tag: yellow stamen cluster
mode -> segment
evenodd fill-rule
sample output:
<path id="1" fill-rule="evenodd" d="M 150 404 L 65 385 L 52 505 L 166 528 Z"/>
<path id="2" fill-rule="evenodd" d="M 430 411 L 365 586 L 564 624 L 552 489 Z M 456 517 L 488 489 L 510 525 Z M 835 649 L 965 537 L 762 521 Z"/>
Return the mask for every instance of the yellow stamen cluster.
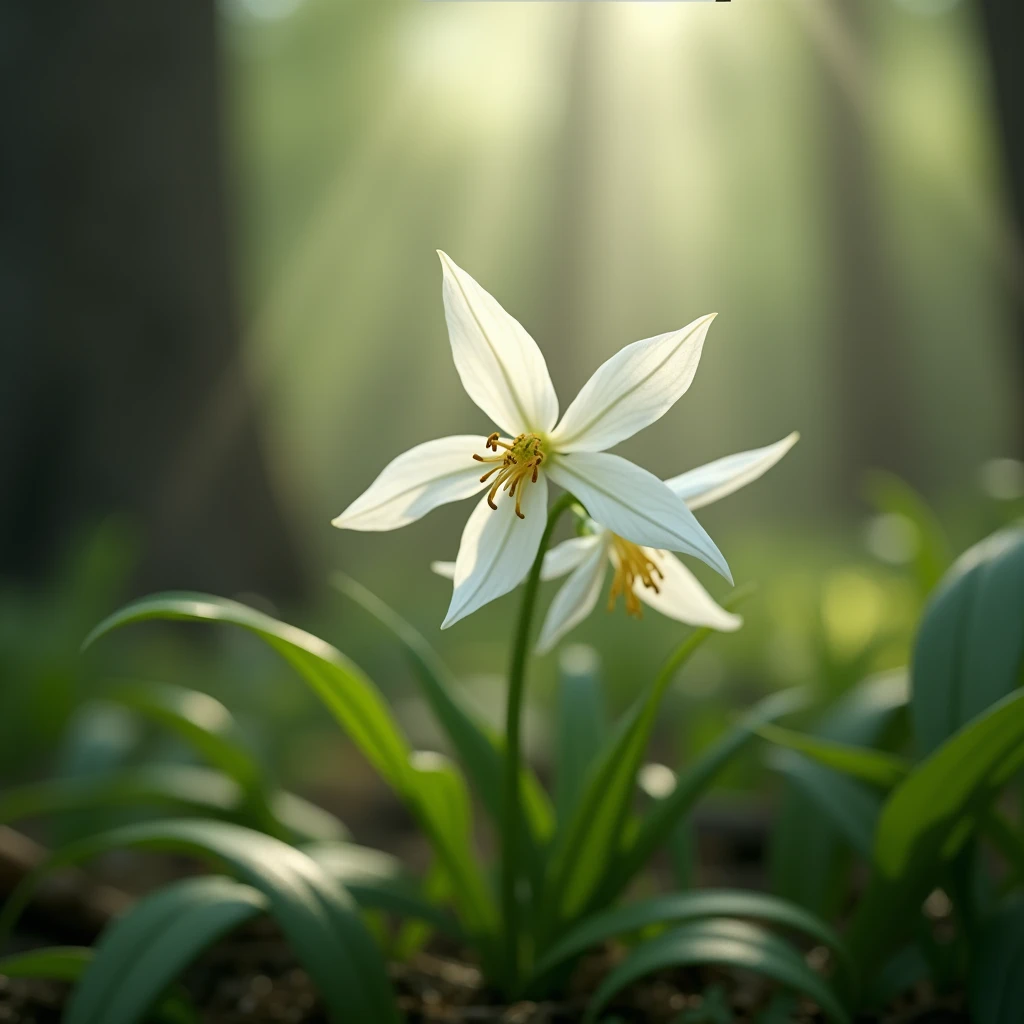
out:
<path id="1" fill-rule="evenodd" d="M 616 535 L 611 542 L 615 572 L 609 593 L 608 610 L 613 611 L 620 595 L 624 595 L 627 614 L 637 618 L 642 617 L 642 605 L 634 590 L 635 582 L 639 579 L 645 587 L 652 589 L 657 593 L 661 591 L 657 582 L 663 578 L 663 574 L 657 565 L 641 547 Z"/>
<path id="2" fill-rule="evenodd" d="M 486 439 L 485 448 L 497 454 L 487 456 L 473 455 L 475 461 L 498 464 L 481 476 L 480 481 L 485 483 L 492 475 L 497 474 L 487 498 L 490 507 L 496 510 L 495 498 L 501 490 L 508 490 L 509 497 L 515 497 L 515 513 L 521 519 L 526 519 L 521 509 L 521 500 L 527 483 L 536 483 L 541 465 L 545 457 L 541 438 L 535 434 L 519 434 L 510 445 L 500 440 L 500 436 L 496 431 Z M 504 449 L 504 454 L 499 453 L 499 448 Z"/>

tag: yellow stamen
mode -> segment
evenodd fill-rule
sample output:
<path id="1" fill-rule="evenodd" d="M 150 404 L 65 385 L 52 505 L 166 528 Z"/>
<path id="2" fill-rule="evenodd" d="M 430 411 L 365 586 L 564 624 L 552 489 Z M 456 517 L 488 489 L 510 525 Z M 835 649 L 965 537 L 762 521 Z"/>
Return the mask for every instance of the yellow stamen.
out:
<path id="1" fill-rule="evenodd" d="M 521 519 L 526 519 L 520 505 L 527 483 L 536 483 L 545 455 L 542 440 L 537 434 L 520 434 L 509 444 L 500 440 L 500 435 L 495 431 L 485 441 L 485 449 L 499 454 L 484 456 L 474 453 L 473 458 L 479 462 L 495 465 L 481 476 L 480 483 L 486 482 L 492 475 L 497 474 L 486 499 L 491 508 L 497 510 L 495 499 L 499 492 L 507 490 L 509 498 L 515 497 L 515 513 Z M 504 454 L 498 453 L 499 448 L 505 449 Z"/>
<path id="2" fill-rule="evenodd" d="M 641 547 L 614 534 L 611 543 L 611 551 L 615 572 L 609 593 L 608 611 L 613 611 L 620 595 L 624 595 L 627 614 L 637 618 L 642 617 L 642 605 L 634 589 L 637 580 L 641 581 L 645 587 L 653 589 L 656 594 L 660 592 L 658 581 L 663 579 L 663 574 L 647 552 Z"/>

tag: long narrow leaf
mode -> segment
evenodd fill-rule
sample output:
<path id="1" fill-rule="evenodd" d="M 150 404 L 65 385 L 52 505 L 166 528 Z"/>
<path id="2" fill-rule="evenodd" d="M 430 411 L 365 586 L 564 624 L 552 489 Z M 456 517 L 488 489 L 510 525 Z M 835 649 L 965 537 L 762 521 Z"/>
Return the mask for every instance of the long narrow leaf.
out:
<path id="1" fill-rule="evenodd" d="M 606 736 L 607 726 L 603 694 L 600 681 L 600 663 L 597 653 L 591 648 L 581 645 L 571 645 L 562 651 L 559 660 L 559 678 L 557 708 L 557 723 L 555 800 L 558 822 L 565 822 L 578 802 L 588 770 L 597 757 Z"/>
<path id="2" fill-rule="evenodd" d="M 927 605 L 915 643 L 912 668 L 913 688 L 911 708 L 916 742 L 921 755 L 930 753 L 955 731 L 1018 686 L 1024 650 L 1024 528 L 998 532 L 967 551 L 959 558 Z"/>
<path id="3" fill-rule="evenodd" d="M 56 981 L 77 982 L 90 967 L 96 954 L 91 947 L 46 947 L 0 959 L 0 975 L 12 978 L 41 978 Z M 184 992 L 179 990 L 163 996 L 151 1010 L 152 1017 L 161 1024 L 198 1024 L 198 1018 Z"/>
<path id="4" fill-rule="evenodd" d="M 319 843 L 304 847 L 304 851 L 331 877 L 342 883 L 361 907 L 385 911 L 401 918 L 424 922 L 440 933 L 463 944 L 469 940 L 455 918 L 426 896 L 425 889 L 397 858 L 382 851 L 347 843 Z"/>
<path id="5" fill-rule="evenodd" d="M 496 824 L 502 821 L 503 739 L 478 718 L 459 697 L 459 686 L 450 671 L 430 644 L 417 630 L 365 587 L 344 574 L 338 573 L 331 578 L 335 587 L 376 619 L 400 641 L 413 667 L 425 698 L 471 778 L 484 806 Z M 533 832 L 532 841 L 545 841 L 553 830 L 553 813 L 547 796 L 532 771 L 524 767 L 522 785 L 524 810 Z"/>
<path id="6" fill-rule="evenodd" d="M 973 1020 L 980 1024 L 1019 1024 L 1024 998 L 1024 973 L 1020 969 L 1024 951 L 1024 901 L 1018 898 L 1010 903 L 985 924 L 972 949 L 972 970 L 970 980 L 969 1003 Z"/>
<path id="7" fill-rule="evenodd" d="M 758 731 L 763 738 L 777 745 L 802 753 L 820 764 L 884 790 L 891 789 L 905 778 L 911 766 L 905 759 L 884 752 L 828 740 L 769 724 L 761 727 Z"/>
<path id="8" fill-rule="evenodd" d="M 624 988 L 648 974 L 668 967 L 707 964 L 750 970 L 774 979 L 809 996 L 835 1024 L 849 1024 L 850 1017 L 828 984 L 808 966 L 798 952 L 782 939 L 748 922 L 725 919 L 713 919 L 684 925 L 640 945 L 604 979 L 592 998 L 583 1017 L 584 1024 L 593 1024 L 609 1001 Z"/>
<path id="9" fill-rule="evenodd" d="M 467 837 L 448 833 L 444 821 L 435 816 L 439 806 L 432 781 L 410 765 L 411 750 L 379 691 L 360 669 L 329 644 L 312 635 L 231 600 L 200 594 L 163 594 L 140 599 L 108 617 L 86 640 L 86 645 L 126 624 L 157 619 L 215 622 L 237 626 L 257 635 L 289 662 L 318 695 L 381 776 L 408 805 L 426 831 L 442 863 L 451 874 L 457 905 L 469 930 L 483 935 L 493 931 L 498 914 Z"/>
<path id="10" fill-rule="evenodd" d="M 74 843 L 55 853 L 43 867 L 29 875 L 13 892 L 0 914 L 0 935 L 8 931 L 27 903 L 41 876 L 54 868 L 92 858 L 115 848 L 134 847 L 182 853 L 209 860 L 267 896 L 269 909 L 304 967 L 308 970 L 334 1019 L 361 1019 L 397 1022 L 398 1017 L 384 962 L 350 895 L 306 854 L 265 834 L 224 822 L 184 819 L 123 827 Z"/>
<path id="11" fill-rule="evenodd" d="M 0 976 L 15 978 L 40 978 L 61 981 L 77 981 L 92 960 L 93 950 L 89 947 L 67 946 L 63 947 L 48 947 L 11 955 L 0 959 Z"/>
<path id="12" fill-rule="evenodd" d="M 195 765 L 146 765 L 106 775 L 50 780 L 13 789 L 0 796 L 0 825 L 23 819 L 109 807 L 136 806 L 152 807 L 182 813 L 201 813 L 245 823 L 249 810 L 244 792 L 236 781 L 215 770 Z M 270 808 L 276 820 L 298 840 L 344 840 L 349 832 L 338 819 L 300 797 L 281 791 L 270 795 Z"/>
<path id="13" fill-rule="evenodd" d="M 636 787 L 636 781 L 662 699 L 677 672 L 713 633 L 709 628 L 696 629 L 671 655 L 656 678 L 620 722 L 590 768 L 580 796 L 564 828 L 559 830 L 551 852 L 549 870 L 543 905 L 545 933 L 552 925 L 556 931 L 585 907 L 607 871 L 614 856 Z M 731 608 L 746 595 L 734 593 L 723 605 Z"/>
<path id="14" fill-rule="evenodd" d="M 170 684 L 144 681 L 120 683 L 104 693 L 105 699 L 112 701 L 171 731 L 199 753 L 209 764 L 233 778 L 245 789 L 266 787 L 262 768 L 242 742 L 235 719 L 223 704 L 208 694 Z"/>
<path id="15" fill-rule="evenodd" d="M 97 946 L 95 955 L 68 1003 L 63 1024 L 136 1024 L 146 1019 L 147 1013 L 185 968 L 208 946 L 242 923 L 267 910 L 269 902 L 265 895 L 253 887 L 226 878 L 213 876 L 180 880 L 142 899 L 105 931 Z"/>
<path id="16" fill-rule="evenodd" d="M 831 824 L 849 846 L 868 861 L 872 858 L 875 827 L 882 807 L 882 798 L 875 792 L 849 777 L 810 760 L 793 750 L 775 750 L 767 763 L 791 782 L 813 806 L 816 814 Z"/>
<path id="17" fill-rule="evenodd" d="M 533 974 L 538 978 L 566 961 L 594 946 L 619 936 L 637 932 L 653 924 L 676 924 L 693 919 L 731 917 L 756 919 L 799 931 L 832 949 L 850 974 L 855 970 L 853 960 L 838 934 L 820 918 L 787 901 L 768 895 L 747 891 L 723 889 L 673 893 L 610 909 L 587 918 L 565 935 L 539 961 Z"/>
<path id="18" fill-rule="evenodd" d="M 1024 690 L 1011 694 L 965 726 L 922 762 L 886 801 L 878 822 L 874 847 L 875 876 L 859 904 L 849 932 L 850 945 L 859 964 L 869 972 L 907 938 L 925 895 L 940 881 L 941 867 L 954 858 L 986 819 L 990 804 L 1024 761 Z"/>
<path id="19" fill-rule="evenodd" d="M 761 726 L 805 707 L 810 697 L 806 691 L 795 688 L 770 695 L 747 712 L 734 727 L 677 776 L 677 785 L 670 795 L 655 804 L 643 819 L 630 845 L 618 851 L 597 892 L 592 906 L 605 905 L 617 898 L 658 849 L 666 843 L 674 827 L 713 783 L 722 769 L 750 743 Z"/>

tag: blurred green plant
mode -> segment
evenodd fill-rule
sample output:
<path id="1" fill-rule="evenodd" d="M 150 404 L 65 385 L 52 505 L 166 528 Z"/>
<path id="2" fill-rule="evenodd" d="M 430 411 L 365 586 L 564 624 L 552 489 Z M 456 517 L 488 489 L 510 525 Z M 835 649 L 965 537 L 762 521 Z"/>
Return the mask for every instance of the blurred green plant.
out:
<path id="1" fill-rule="evenodd" d="M 87 644 L 127 624 L 160 618 L 229 624 L 255 634 L 291 664 L 414 816 L 432 847 L 432 884 L 410 878 L 387 856 L 334 839 L 309 845 L 293 826 L 289 835 L 299 846 L 281 842 L 289 824 L 250 759 L 238 745 L 226 708 L 204 696 L 174 688 L 132 684 L 111 689 L 110 698 L 188 741 L 238 793 L 230 812 L 210 799 L 202 811 L 235 821 L 171 819 L 125 825 L 59 847 L 44 871 L 124 846 L 184 851 L 214 862 L 232 881 L 196 889 L 191 880 L 150 895 L 107 931 L 75 990 L 73 1024 L 89 1020 L 138 1021 L 186 964 L 235 923 L 264 910 L 276 916 L 334 1019 L 352 1019 L 353 998 L 363 999 L 367 1020 L 391 1020 L 398 1011 L 380 983 L 381 938 L 392 956 L 423 943 L 425 930 L 446 933 L 476 951 L 489 982 L 507 997 L 544 997 L 560 992 L 580 955 L 612 938 L 629 942 L 630 954 L 595 994 L 586 1019 L 594 1019 L 624 985 L 667 964 L 719 963 L 754 970 L 811 996 L 837 1023 L 849 1020 L 830 982 L 805 963 L 797 946 L 770 929 L 786 930 L 833 949 L 837 964 L 849 962 L 840 937 L 816 915 L 775 897 L 736 890 L 682 891 L 622 905 L 619 899 L 660 848 L 673 845 L 689 812 L 726 766 L 756 739 L 758 730 L 807 703 L 803 691 L 778 692 L 753 707 L 717 742 L 679 770 L 639 814 L 633 807 L 648 771 L 644 757 L 664 695 L 678 672 L 712 633 L 693 629 L 617 723 L 606 728 L 597 656 L 570 649 L 563 661 L 559 729 L 564 741 L 555 752 L 555 802 L 523 761 L 517 762 L 523 816 L 517 821 L 507 817 L 505 744 L 465 707 L 447 669 L 422 636 L 364 588 L 342 577 L 338 586 L 387 628 L 411 662 L 424 695 L 459 760 L 412 749 L 375 685 L 358 667 L 325 641 L 233 601 L 195 594 L 164 594 L 134 602 L 95 628 Z M 516 912 L 510 923 L 475 846 L 471 784 L 495 829 L 519 828 L 521 860 L 514 865 Z M 65 784 L 21 791 L 21 808 L 76 808 L 121 797 L 128 780 L 115 774 L 69 795 Z M 393 941 L 372 934 L 344 906 L 384 911 L 403 923 Z M 330 944 L 320 940 L 308 908 L 310 887 L 339 919 Z M 9 929 L 37 885 L 41 871 L 26 880 L 7 903 L 0 924 Z M 133 1000 L 110 987 L 115 975 L 132 979 Z M 174 958 L 159 920 L 174 918 Z M 325 960 L 342 965 L 328 981 Z M 519 954 L 514 962 L 504 954 L 513 941 Z M 524 646 L 531 626 L 528 614 L 521 632 Z"/>
<path id="2" fill-rule="evenodd" d="M 866 1000 L 883 1003 L 925 976 L 940 990 L 965 984 L 979 1024 L 999 1024 L 1021 1016 L 1013 957 L 994 955 L 994 943 L 1009 942 L 1021 927 L 1020 894 L 1024 879 L 1024 834 L 1017 804 L 1006 801 L 1007 791 L 1018 791 L 1024 758 L 1024 691 L 1019 690 L 1024 666 L 1024 527 L 1006 528 L 971 548 L 948 570 L 929 598 L 915 640 L 908 682 L 901 673 L 869 680 L 846 695 L 819 724 L 813 735 L 767 725 L 760 733 L 779 747 L 769 761 L 798 788 L 815 813 L 802 824 L 783 822 L 779 850 L 794 850 L 801 839 L 818 857 L 827 852 L 827 864 L 812 899 L 806 887 L 804 903 L 817 909 L 842 905 L 856 889 L 848 866 L 854 857 L 871 871 L 867 888 L 856 902 L 846 938 L 858 967 Z M 807 858 L 776 856 L 779 889 L 796 889 L 787 872 L 806 868 Z"/>

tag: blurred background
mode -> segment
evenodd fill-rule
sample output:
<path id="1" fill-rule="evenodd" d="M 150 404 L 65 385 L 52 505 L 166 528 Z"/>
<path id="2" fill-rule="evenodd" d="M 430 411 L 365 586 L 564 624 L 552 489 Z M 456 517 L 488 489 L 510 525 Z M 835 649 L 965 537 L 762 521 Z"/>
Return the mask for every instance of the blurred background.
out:
<path id="1" fill-rule="evenodd" d="M 426 3 L 401 0 L 226 0 L 165 5 L 95 0 L 63 7 L 17 2 L 0 10 L 4 203 L 0 255 L 0 778 L 8 782 L 54 769 L 85 700 L 113 676 L 145 675 L 209 689 L 241 715 L 276 771 L 332 799 L 363 792 L 367 777 L 314 699 L 253 641 L 214 630 L 139 627 L 80 657 L 81 636 L 123 600 L 156 589 L 212 590 L 271 609 L 339 644 L 385 688 L 419 746 L 437 743 L 390 639 L 328 586 L 335 569 L 353 575 L 421 629 L 457 670 L 471 700 L 500 723 L 513 596 L 440 634 L 450 584 L 429 574 L 430 560 L 453 557 L 469 506 L 449 506 L 396 534 L 339 533 L 328 525 L 394 455 L 427 438 L 492 428 L 461 389 L 449 353 L 435 249 L 444 248 L 526 326 L 543 348 L 564 408 L 598 364 L 625 345 L 718 310 L 694 386 L 673 411 L 620 449 L 663 477 L 800 430 L 802 441 L 766 478 L 700 515 L 742 581 L 758 582 L 742 633 L 713 641 L 679 682 L 659 742 L 668 762 L 703 744 L 759 692 L 799 682 L 840 690 L 868 672 L 902 664 L 922 598 L 922 559 L 944 543 L 955 553 L 1024 510 L 1024 254 L 1024 90 L 1018 57 L 1021 14 L 996 0 L 734 0 L 730 3 Z M 679 627 L 650 614 L 637 623 L 599 612 L 573 638 L 599 646 L 613 708 L 620 708 L 679 639 Z M 556 658 L 537 663 L 530 737 L 542 759 Z M 932 536 L 906 510 L 933 509 Z M 725 584 L 697 570 L 719 598 Z M 755 765 L 735 786 L 758 783 Z"/>

